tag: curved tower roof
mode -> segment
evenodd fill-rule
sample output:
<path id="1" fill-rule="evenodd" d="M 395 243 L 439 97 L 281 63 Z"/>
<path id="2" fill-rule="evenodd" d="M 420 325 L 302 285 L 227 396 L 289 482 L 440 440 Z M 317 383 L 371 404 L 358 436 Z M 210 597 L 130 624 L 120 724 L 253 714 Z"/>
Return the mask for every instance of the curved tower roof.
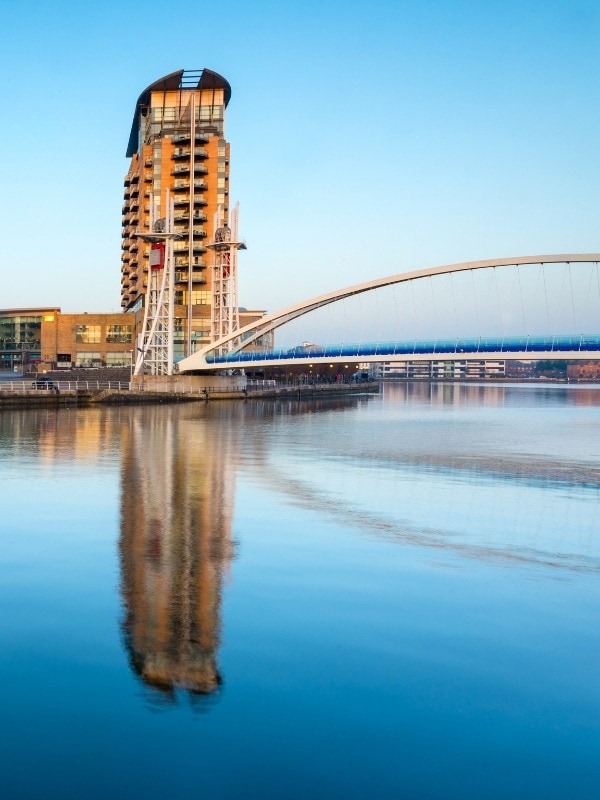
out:
<path id="1" fill-rule="evenodd" d="M 224 90 L 225 106 L 227 106 L 231 97 L 231 87 L 227 80 L 214 71 L 205 68 L 201 70 L 178 70 L 159 79 L 147 87 L 140 95 L 137 101 L 127 149 L 126 156 L 130 157 L 136 153 L 138 148 L 140 108 L 149 105 L 151 94 L 155 92 L 199 89 L 203 90 L 220 89 Z"/>

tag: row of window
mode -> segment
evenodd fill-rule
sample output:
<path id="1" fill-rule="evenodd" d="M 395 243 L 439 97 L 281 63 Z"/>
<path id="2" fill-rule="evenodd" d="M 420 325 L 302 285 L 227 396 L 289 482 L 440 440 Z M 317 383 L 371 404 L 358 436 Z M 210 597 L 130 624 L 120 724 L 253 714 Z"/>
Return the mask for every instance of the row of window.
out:
<path id="1" fill-rule="evenodd" d="M 105 342 L 110 343 L 122 343 L 127 344 L 132 342 L 133 338 L 133 325 L 107 325 L 106 330 Z M 102 342 L 100 325 L 77 325 L 75 333 L 75 342 L 80 343 L 93 344 Z"/>
<path id="2" fill-rule="evenodd" d="M 87 351 L 85 352 L 75 352 L 74 366 L 78 367 L 123 366 L 129 366 L 131 363 L 131 352 L 121 353 L 106 353 L 103 359 L 100 352 Z M 58 364 L 67 363 L 64 358 L 58 358 Z M 70 355 L 67 356 L 70 360 Z"/>
<path id="3" fill-rule="evenodd" d="M 224 115 L 224 107 L 221 105 L 203 105 L 195 107 L 195 116 L 197 121 L 211 121 L 222 120 Z M 155 107 L 151 109 L 151 118 L 153 122 L 167 121 L 178 122 L 182 116 L 181 110 L 177 107 Z"/>

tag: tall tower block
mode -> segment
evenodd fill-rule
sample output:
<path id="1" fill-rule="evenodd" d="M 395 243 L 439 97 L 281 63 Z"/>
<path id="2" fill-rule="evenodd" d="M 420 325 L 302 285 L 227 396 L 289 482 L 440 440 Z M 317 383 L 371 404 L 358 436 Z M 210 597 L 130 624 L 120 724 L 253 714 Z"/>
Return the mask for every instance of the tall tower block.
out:
<path id="1" fill-rule="evenodd" d="M 231 87 L 223 77 L 208 69 L 190 71 L 180 70 L 157 80 L 143 91 L 136 104 L 126 156 L 131 160 L 124 183 L 124 201 L 122 213 L 121 308 L 127 311 L 140 311 L 146 303 L 151 283 L 150 254 L 153 221 L 172 216 L 173 225 L 172 348 L 175 361 L 194 352 L 198 346 L 209 343 L 211 339 L 213 284 L 212 258 L 207 258 L 206 241 L 213 236 L 212 221 L 219 212 L 226 223 L 229 213 L 229 145 L 225 139 L 225 112 L 231 96 Z"/>

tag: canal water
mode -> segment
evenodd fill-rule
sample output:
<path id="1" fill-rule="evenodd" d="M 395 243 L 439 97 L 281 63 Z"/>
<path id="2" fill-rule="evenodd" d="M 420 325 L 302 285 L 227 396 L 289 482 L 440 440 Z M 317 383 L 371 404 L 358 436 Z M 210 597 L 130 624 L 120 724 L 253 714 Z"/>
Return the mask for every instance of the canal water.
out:
<path id="1" fill-rule="evenodd" d="M 0 536 L 0 794 L 8 800 L 92 798 L 598 798 L 600 775 L 600 388 L 583 386 L 386 384 L 379 396 L 360 395 L 332 400 L 219 402 L 172 406 L 10 411 L 0 414 L 1 531 Z"/>

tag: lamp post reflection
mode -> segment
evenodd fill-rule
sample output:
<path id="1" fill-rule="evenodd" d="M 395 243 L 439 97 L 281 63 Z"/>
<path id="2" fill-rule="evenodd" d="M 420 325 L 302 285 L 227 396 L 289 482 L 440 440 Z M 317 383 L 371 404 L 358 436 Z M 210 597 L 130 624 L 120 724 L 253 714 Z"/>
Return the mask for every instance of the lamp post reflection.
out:
<path id="1" fill-rule="evenodd" d="M 122 592 L 125 608 L 124 633 L 132 667 L 146 685 L 162 692 L 165 697 L 175 699 L 176 690 L 185 690 L 193 695 L 214 693 L 222 681 L 216 660 L 220 639 L 220 605 L 223 573 L 231 559 L 231 515 L 233 500 L 233 471 L 227 468 L 231 462 L 232 426 L 211 425 L 207 410 L 201 418 L 197 409 L 170 409 L 150 407 L 136 409 L 126 433 L 128 440 L 123 447 L 120 550 L 122 577 Z"/>

